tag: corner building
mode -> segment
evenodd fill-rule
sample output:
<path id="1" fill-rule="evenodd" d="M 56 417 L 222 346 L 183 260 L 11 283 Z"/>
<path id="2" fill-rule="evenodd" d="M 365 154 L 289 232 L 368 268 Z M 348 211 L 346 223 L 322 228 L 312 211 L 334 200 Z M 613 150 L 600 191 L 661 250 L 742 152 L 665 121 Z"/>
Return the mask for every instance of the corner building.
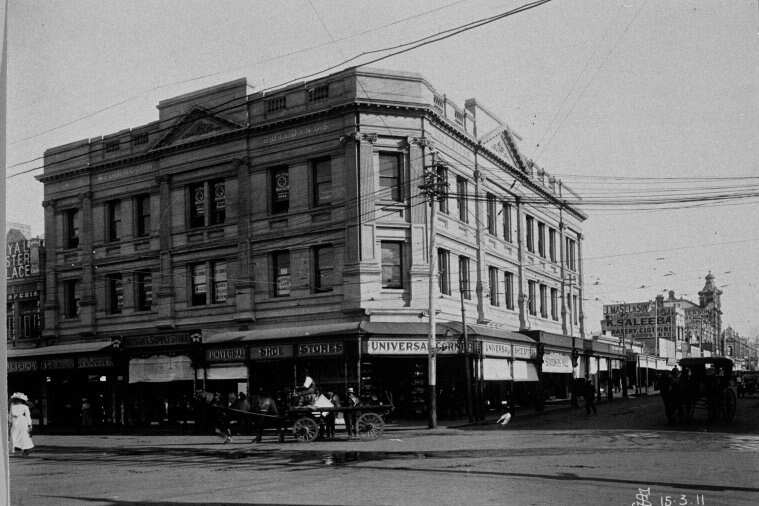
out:
<path id="1" fill-rule="evenodd" d="M 436 204 L 438 384 L 442 417 L 462 411 L 466 360 L 470 361 L 476 405 L 495 407 L 509 394 L 529 403 L 541 385 L 565 396 L 573 374 L 572 349 L 585 354 L 583 317 L 582 212 L 565 201 L 578 199 L 565 185 L 520 155 L 517 135 L 474 99 L 459 108 L 417 74 L 360 68 L 268 92 L 248 95 L 244 78 L 158 103 L 158 121 L 46 150 L 43 176 L 47 251 L 43 338 L 46 346 L 86 342 L 90 352 L 106 350 L 112 365 L 112 418 L 121 423 L 161 423 L 186 417 L 186 399 L 200 389 L 228 394 L 263 387 L 273 390 L 295 385 L 306 367 L 322 389 L 340 392 L 357 385 L 365 396 L 386 394 L 404 416 L 426 413 L 430 208 L 419 188 L 424 171 L 432 169 L 432 150 L 441 164 L 433 168 L 448 184 L 446 197 Z M 552 335 L 553 369 L 543 367 L 540 335 Z M 462 311 L 467 322 L 468 342 L 462 343 Z"/>

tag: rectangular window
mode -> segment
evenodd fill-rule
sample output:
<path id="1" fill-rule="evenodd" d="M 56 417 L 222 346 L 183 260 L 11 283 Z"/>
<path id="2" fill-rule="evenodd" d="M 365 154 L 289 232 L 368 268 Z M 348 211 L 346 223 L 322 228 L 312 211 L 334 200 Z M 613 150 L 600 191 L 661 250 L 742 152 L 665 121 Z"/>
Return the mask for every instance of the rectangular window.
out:
<path id="1" fill-rule="evenodd" d="M 79 245 L 79 211 L 76 209 L 66 210 L 64 217 L 64 226 L 65 248 L 77 248 Z"/>
<path id="2" fill-rule="evenodd" d="M 512 214 L 512 206 L 508 203 L 502 203 L 503 221 L 503 229 L 504 240 L 512 243 L 512 222 L 511 218 Z"/>
<path id="3" fill-rule="evenodd" d="M 566 298 L 567 310 L 569 314 L 569 322 L 571 325 L 572 319 L 572 312 L 573 308 L 572 305 L 571 295 L 569 292 L 566 294 Z"/>
<path id="4" fill-rule="evenodd" d="M 577 325 L 578 323 L 578 316 L 579 310 L 578 301 L 578 297 L 577 295 L 573 295 L 573 314 L 574 324 Z"/>
<path id="5" fill-rule="evenodd" d="M 575 256 L 576 242 L 568 237 L 566 240 L 566 257 L 567 267 L 572 270 L 576 270 Z"/>
<path id="6" fill-rule="evenodd" d="M 549 257 L 552 262 L 556 262 L 556 230 L 552 228 L 549 228 Z"/>
<path id="7" fill-rule="evenodd" d="M 225 183 L 223 179 L 209 181 L 208 185 L 210 190 L 210 206 L 211 210 L 210 217 L 210 225 L 221 224 L 225 222 Z"/>
<path id="8" fill-rule="evenodd" d="M 551 288 L 550 294 L 551 298 L 551 317 L 554 321 L 558 321 L 558 290 L 555 288 Z"/>
<path id="9" fill-rule="evenodd" d="M 448 180 L 447 169 L 443 166 L 438 166 L 436 174 L 440 192 L 439 203 L 439 208 L 440 212 L 447 214 L 449 212 L 448 201 Z"/>
<path id="10" fill-rule="evenodd" d="M 7 340 L 11 341 L 16 339 L 16 328 L 15 319 L 14 304 L 10 302 L 7 306 L 6 320 L 7 322 Z"/>
<path id="11" fill-rule="evenodd" d="M 78 318 L 80 313 L 80 285 L 79 281 L 69 280 L 71 281 L 65 281 L 63 285 L 64 289 L 64 302 L 63 306 L 64 312 L 64 318 Z"/>
<path id="12" fill-rule="evenodd" d="M 189 186 L 190 210 L 190 228 L 205 227 L 206 203 L 206 194 L 205 183 L 198 183 Z"/>
<path id="13" fill-rule="evenodd" d="M 548 317 L 547 293 L 547 286 L 542 284 L 539 286 L 540 298 L 540 311 L 541 317 L 546 318 Z"/>
<path id="14" fill-rule="evenodd" d="M 513 289 L 514 281 L 514 277 L 513 273 L 505 272 L 504 275 L 505 299 L 505 304 L 508 309 L 513 310 L 514 308 L 514 293 Z"/>
<path id="15" fill-rule="evenodd" d="M 289 170 L 287 166 L 283 166 L 270 169 L 271 190 L 270 199 L 271 211 L 273 214 L 280 213 L 286 213 L 289 209 Z"/>
<path id="16" fill-rule="evenodd" d="M 437 257 L 438 263 L 438 281 L 440 293 L 442 294 L 451 295 L 450 278 L 450 252 L 444 249 L 438 249 Z"/>
<path id="17" fill-rule="evenodd" d="M 124 301 L 123 296 L 123 283 L 121 274 L 109 274 L 106 276 L 107 292 L 107 306 L 106 311 L 110 314 L 120 314 L 123 309 L 123 305 Z"/>
<path id="18" fill-rule="evenodd" d="M 457 177 L 457 181 L 456 196 L 459 220 L 465 223 L 468 223 L 468 185 L 467 180 L 461 177 Z"/>
<path id="19" fill-rule="evenodd" d="M 317 293 L 326 292 L 332 292 L 334 284 L 333 272 L 334 266 L 334 255 L 332 246 L 321 246 L 314 248 L 314 281 L 313 285 Z"/>
<path id="20" fill-rule="evenodd" d="M 290 253 L 286 251 L 272 253 L 272 259 L 274 290 L 274 295 L 278 297 L 290 296 L 291 291 Z"/>
<path id="21" fill-rule="evenodd" d="M 470 259 L 461 255 L 459 258 L 459 275 L 460 291 L 462 294 L 464 299 L 469 300 L 471 299 L 470 282 Z"/>
<path id="22" fill-rule="evenodd" d="M 534 239 L 534 218 L 528 215 L 526 217 L 526 228 L 525 232 L 526 242 L 526 247 L 529 252 L 533 253 L 535 252 Z"/>
<path id="23" fill-rule="evenodd" d="M 137 237 L 144 237 L 150 235 L 150 195 L 146 195 L 136 196 L 134 200 L 135 204 L 135 212 L 136 234 Z"/>
<path id="24" fill-rule="evenodd" d="M 400 184 L 401 180 L 401 153 L 379 153 L 379 179 L 380 191 L 379 196 L 380 200 L 401 201 L 402 199 Z"/>
<path id="25" fill-rule="evenodd" d="M 40 315 L 40 302 L 38 301 L 23 301 L 19 303 L 19 310 L 21 317 L 21 337 L 25 338 L 34 339 L 39 338 L 41 334 Z"/>
<path id="26" fill-rule="evenodd" d="M 486 202 L 487 222 L 488 232 L 493 235 L 497 235 L 496 224 L 496 197 L 492 194 L 488 193 L 486 196 Z"/>
<path id="27" fill-rule="evenodd" d="M 314 206 L 329 205 L 332 201 L 332 167 L 330 158 L 323 158 L 312 162 L 313 199 Z"/>
<path id="28" fill-rule="evenodd" d="M 489 267 L 489 286 L 490 304 L 494 306 L 499 306 L 498 287 L 498 269 L 494 267 Z"/>
<path id="29" fill-rule="evenodd" d="M 110 242 L 118 241 L 121 236 L 121 201 L 117 200 L 107 202 L 107 221 L 108 225 L 107 234 L 107 240 Z"/>
<path id="30" fill-rule="evenodd" d="M 538 252 L 541 257 L 545 258 L 546 256 L 545 231 L 545 224 L 541 222 L 538 222 Z"/>
<path id="31" fill-rule="evenodd" d="M 382 288 L 391 288 L 396 289 L 403 288 L 403 269 L 402 254 L 403 252 L 402 243 L 398 242 L 381 241 L 381 273 L 382 277 L 381 284 Z"/>
<path id="32" fill-rule="evenodd" d="M 537 313 L 536 309 L 537 305 L 536 296 L 536 281 L 528 281 L 528 307 L 530 315 L 536 315 Z"/>
<path id="33" fill-rule="evenodd" d="M 135 277 L 137 286 L 136 285 L 137 297 L 137 311 L 147 311 L 151 309 L 152 303 L 152 276 L 150 272 L 138 272 Z"/>
<path id="34" fill-rule="evenodd" d="M 207 301 L 207 267 L 205 263 L 196 264 L 191 267 L 192 299 L 192 306 L 206 305 Z"/>

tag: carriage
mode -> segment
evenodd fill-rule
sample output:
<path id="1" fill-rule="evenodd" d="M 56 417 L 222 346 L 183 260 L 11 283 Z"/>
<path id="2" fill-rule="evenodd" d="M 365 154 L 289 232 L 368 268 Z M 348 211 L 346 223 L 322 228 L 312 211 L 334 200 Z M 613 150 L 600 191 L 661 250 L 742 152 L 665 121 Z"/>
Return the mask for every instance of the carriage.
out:
<path id="1" fill-rule="evenodd" d="M 323 433 L 325 424 L 324 420 L 329 413 L 350 413 L 354 415 L 355 423 L 354 432 L 359 440 L 376 440 L 382 436 L 385 426 L 383 417 L 393 410 L 393 405 L 377 404 L 368 404 L 351 407 L 319 407 L 311 405 L 305 406 L 288 406 L 283 418 L 287 425 L 292 425 L 292 433 L 298 442 L 312 442 Z"/>
<path id="2" fill-rule="evenodd" d="M 716 422 L 721 419 L 729 423 L 735 416 L 737 400 L 736 386 L 732 378 L 733 363 L 730 358 L 714 356 L 684 358 L 679 361 L 680 369 L 671 376 L 664 378 L 661 385 L 661 392 L 667 418 L 670 423 L 679 423 L 686 422 L 692 419 L 696 408 L 706 409 L 709 422 Z"/>

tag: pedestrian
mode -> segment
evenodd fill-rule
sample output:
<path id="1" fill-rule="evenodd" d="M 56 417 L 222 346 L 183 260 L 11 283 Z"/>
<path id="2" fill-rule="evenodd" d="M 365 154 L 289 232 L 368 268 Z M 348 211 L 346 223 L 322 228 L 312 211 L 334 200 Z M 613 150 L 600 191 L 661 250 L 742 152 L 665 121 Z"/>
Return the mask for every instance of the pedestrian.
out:
<path id="1" fill-rule="evenodd" d="M 356 415 L 355 411 L 349 410 L 344 412 L 344 416 L 346 429 L 349 438 L 354 438 L 357 434 L 355 423 L 356 421 Z M 359 405 L 360 401 L 353 388 L 349 386 L 347 393 L 347 407 L 352 408 Z"/>
<path id="2" fill-rule="evenodd" d="M 232 442 L 232 438 L 226 402 L 224 401 L 219 393 L 214 393 L 211 407 L 213 411 L 214 425 L 214 432 L 223 439 L 223 443 L 227 444 Z"/>
<path id="3" fill-rule="evenodd" d="M 30 412 L 27 404 L 28 398 L 24 393 L 17 392 L 12 394 L 10 401 L 9 415 L 11 447 L 13 455 L 18 450 L 22 451 L 22 456 L 27 456 L 34 445 L 31 438 L 32 424 Z"/>
<path id="4" fill-rule="evenodd" d="M 324 417 L 325 425 L 325 437 L 330 438 L 334 438 L 335 432 L 335 426 L 337 411 L 328 411 Z M 340 408 L 341 404 L 338 396 L 330 391 L 326 395 L 332 406 L 336 408 Z"/>
<path id="5" fill-rule="evenodd" d="M 589 377 L 586 377 L 586 382 L 584 392 L 584 398 L 585 402 L 586 414 L 589 415 L 592 408 L 594 416 L 597 412 L 595 404 L 595 388 L 592 382 Z"/>
<path id="6" fill-rule="evenodd" d="M 82 398 L 81 413 L 81 425 L 85 427 L 92 426 L 93 422 L 92 409 L 91 404 L 87 398 Z"/>

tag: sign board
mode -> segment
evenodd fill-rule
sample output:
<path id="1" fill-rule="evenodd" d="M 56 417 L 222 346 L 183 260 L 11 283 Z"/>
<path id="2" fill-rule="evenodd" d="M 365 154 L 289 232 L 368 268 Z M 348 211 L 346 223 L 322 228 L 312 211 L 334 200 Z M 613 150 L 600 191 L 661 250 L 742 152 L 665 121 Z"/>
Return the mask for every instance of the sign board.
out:
<path id="1" fill-rule="evenodd" d="M 542 371 L 548 373 L 572 373 L 573 369 L 570 355 L 559 353 L 545 353 L 543 357 Z"/>
<path id="2" fill-rule="evenodd" d="M 498 357 L 512 357 L 512 345 L 510 344 L 497 342 L 483 341 L 483 353 L 485 356 Z"/>
<path id="3" fill-rule="evenodd" d="M 89 369 L 94 368 L 106 368 L 113 367 L 113 363 L 111 357 L 103 356 L 92 356 L 88 357 L 83 357 L 77 358 L 77 368 L 85 368 Z"/>
<path id="4" fill-rule="evenodd" d="M 344 344 L 341 342 L 325 342 L 323 343 L 301 344 L 297 345 L 297 353 L 299 357 L 337 356 L 344 354 Z"/>
<path id="5" fill-rule="evenodd" d="M 176 345 L 191 344 L 191 332 L 182 332 L 180 333 L 154 334 L 150 334 L 134 336 L 124 336 L 122 342 L 123 348 L 139 348 L 157 346 Z"/>
<path id="6" fill-rule="evenodd" d="M 262 346 L 250 347 L 250 356 L 251 360 L 261 360 L 282 358 L 293 357 L 293 345 L 289 344 L 282 344 L 278 345 Z"/>
<path id="7" fill-rule="evenodd" d="M 40 249 L 42 245 L 42 241 L 38 239 L 21 241 L 10 243 L 6 245 L 6 268 L 7 280 L 11 281 L 40 275 Z"/>
<path id="8" fill-rule="evenodd" d="M 8 374 L 13 373 L 33 372 L 39 370 L 39 364 L 37 360 L 8 360 L 7 367 Z"/>
<path id="9" fill-rule="evenodd" d="M 378 355 L 428 355 L 429 343 L 427 339 L 378 339 L 370 338 L 364 345 L 364 350 L 367 354 Z M 457 340 L 436 340 L 436 354 L 441 355 L 450 355 L 459 354 L 464 352 L 464 345 Z M 474 353 L 477 347 L 475 342 L 470 341 L 468 345 L 470 353 Z"/>
<path id="10" fill-rule="evenodd" d="M 236 347 L 234 348 L 210 349 L 206 351 L 206 360 L 210 362 L 235 361 L 244 361 L 247 357 L 245 347 Z"/>

